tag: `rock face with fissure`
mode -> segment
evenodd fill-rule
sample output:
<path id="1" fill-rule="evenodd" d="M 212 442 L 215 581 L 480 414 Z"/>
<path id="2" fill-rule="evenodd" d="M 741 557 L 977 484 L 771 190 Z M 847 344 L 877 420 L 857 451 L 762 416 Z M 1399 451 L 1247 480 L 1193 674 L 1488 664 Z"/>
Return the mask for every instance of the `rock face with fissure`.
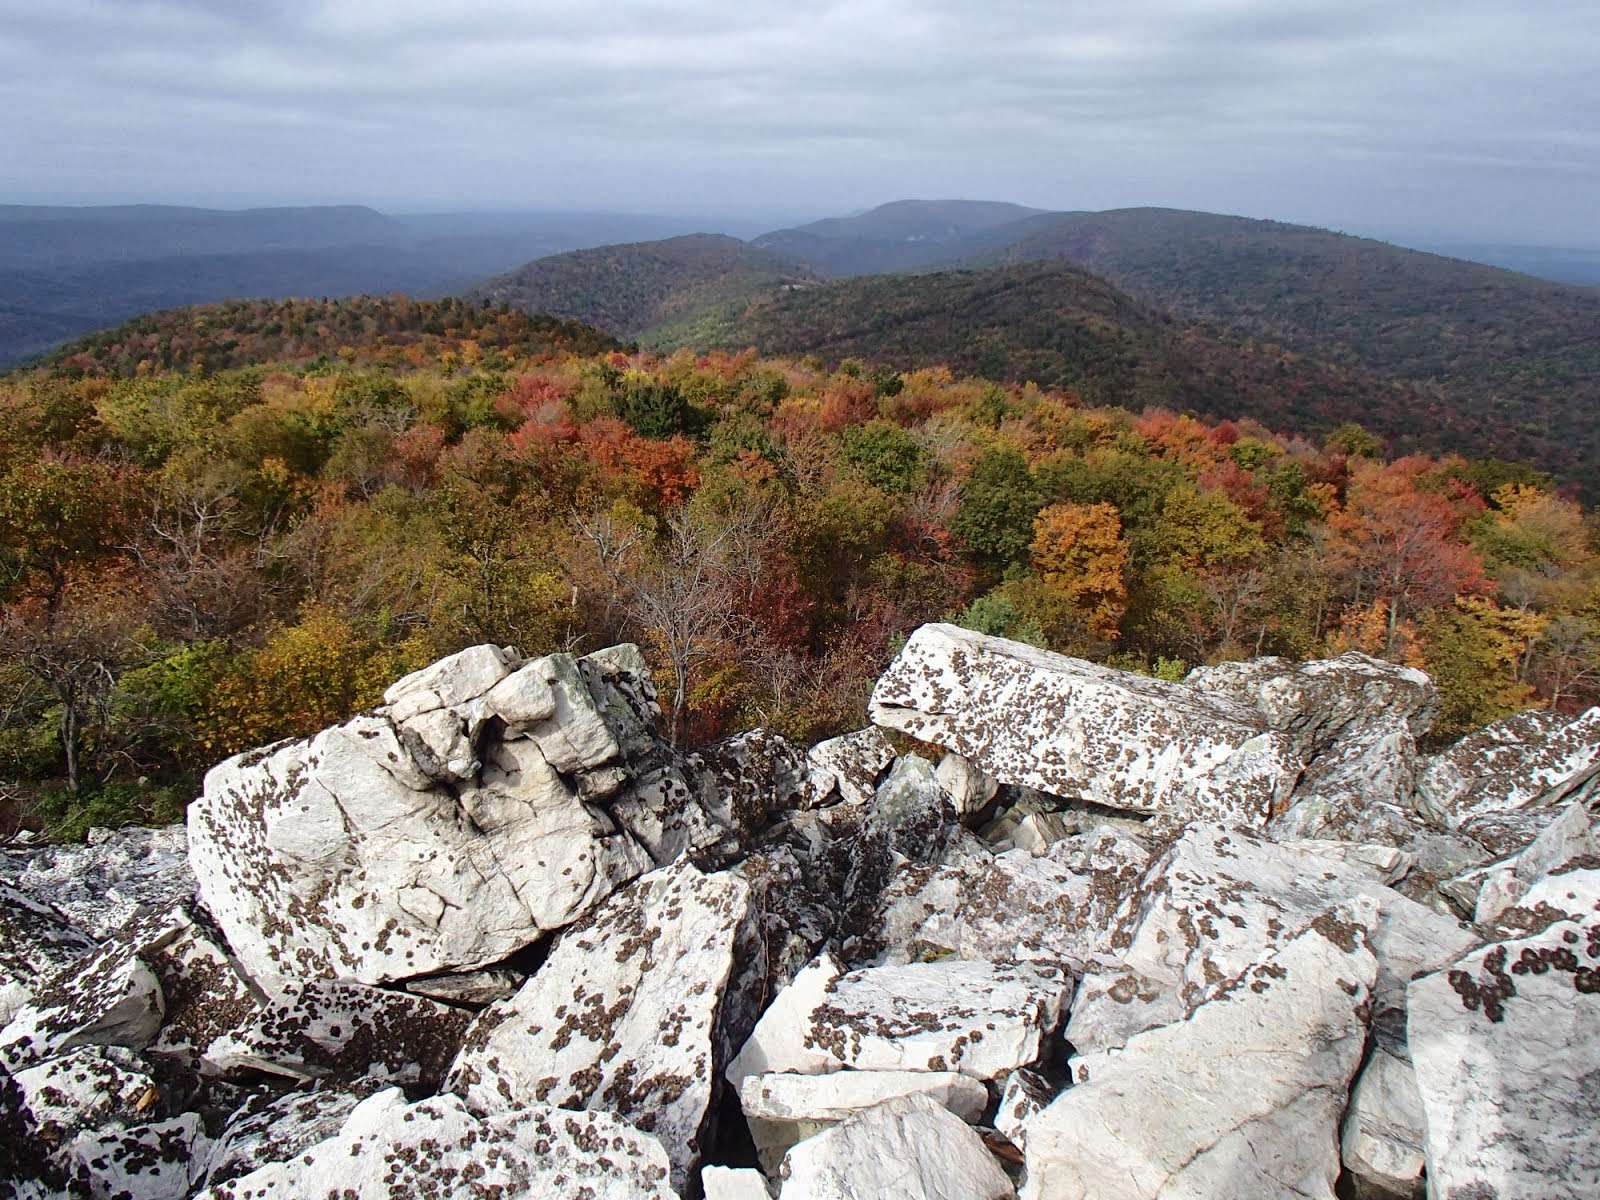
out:
<path id="1" fill-rule="evenodd" d="M 673 1162 L 674 1185 L 682 1187 L 698 1157 L 722 1053 L 722 998 L 749 906 L 749 886 L 732 874 L 705 875 L 686 860 L 645 877 L 610 899 L 585 925 L 568 933 L 535 977 L 512 998 L 490 1007 L 476 1019 L 447 1082 L 479 1114 L 514 1109 L 530 1098 L 566 1109 L 612 1111 L 660 1138 Z"/>
<path id="2" fill-rule="evenodd" d="M 82 848 L 19 844 L 0 853 L 0 1197 L 247 1200 L 453 1197 L 593 1200 L 704 1195 L 709 1199 L 1256 1197 L 1473 1200 L 1600 1195 L 1600 726 L 1593 715 L 1520 714 L 1428 757 L 1417 753 L 1437 700 L 1426 676 L 1367 657 L 1220 664 L 1164 684 L 941 625 L 918 630 L 878 685 L 869 728 L 805 749 L 759 729 L 685 754 L 661 740 L 647 664 L 633 646 L 530 659 L 496 646 L 473 647 L 396 682 L 380 708 L 307 739 L 242 755 L 216 768 L 186 830 L 96 832 Z"/>
<path id="3" fill-rule="evenodd" d="M 1027 1200 L 1148 1200 L 1168 1196 L 1332 1196 L 1340 1160 L 1333 1136 L 1366 1039 L 1365 1001 L 1378 969 L 1366 942 L 1377 916 L 1374 904 L 1327 911 L 1279 950 L 1224 981 L 1217 993 L 1181 1021 L 1135 1035 L 1121 1050 L 1082 1054 L 1074 1060 L 1074 1086 L 1026 1125 Z"/>
<path id="4" fill-rule="evenodd" d="M 1125 811 L 1191 817 L 1233 818 L 1257 826 L 1284 805 L 1301 768 L 1291 737 L 1270 729 L 1260 713 L 1238 702 L 1181 685 L 1136 676 L 948 625 L 925 625 L 916 632 L 874 689 L 869 711 L 873 720 L 960 754 L 999 781 Z"/>

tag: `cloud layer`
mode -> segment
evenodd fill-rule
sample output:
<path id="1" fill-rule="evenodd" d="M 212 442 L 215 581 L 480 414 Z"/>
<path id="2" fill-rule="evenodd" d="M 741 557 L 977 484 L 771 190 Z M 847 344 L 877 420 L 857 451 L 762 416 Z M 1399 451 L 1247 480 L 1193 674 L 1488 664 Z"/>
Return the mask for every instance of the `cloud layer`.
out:
<path id="1" fill-rule="evenodd" d="M 22 201 L 362 202 L 395 208 L 585 208 L 823 215 L 904 196 L 984 196 L 1064 209 L 1161 203 L 1352 228 L 1420 229 L 1531 240 L 1600 241 L 1592 211 L 1600 186 L 1600 27 L 1590 0 L 1548 0 L 1534 8 L 1472 0 L 1121 0 L 857 0 L 853 2 L 480 0 L 60 0 L 0 0 L 0 112 L 6 113 L 0 199 Z"/>

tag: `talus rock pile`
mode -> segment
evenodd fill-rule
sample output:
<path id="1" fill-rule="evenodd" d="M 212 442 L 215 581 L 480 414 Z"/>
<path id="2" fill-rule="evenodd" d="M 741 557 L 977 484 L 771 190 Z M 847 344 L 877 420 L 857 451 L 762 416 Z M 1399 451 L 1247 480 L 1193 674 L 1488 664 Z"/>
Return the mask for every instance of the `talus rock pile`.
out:
<path id="1" fill-rule="evenodd" d="M 661 740 L 647 666 L 634 647 L 528 659 L 502 647 L 473 647 L 394 683 L 381 707 L 315 735 L 235 757 L 213 769 L 184 829 L 98 832 L 87 847 L 12 846 L 0 863 L 0 1196 L 142 1200 L 443 1197 L 769 1200 L 1231 1197 L 1572 1197 L 1600 1195 L 1600 715 L 1523 714 L 1427 754 L 1437 694 L 1424 674 L 1356 654 L 1308 664 L 1269 659 L 1200 668 L 1184 684 L 1151 680 L 937 624 L 917 631 L 877 684 L 868 727 L 805 749 L 758 730 L 683 754 Z"/>

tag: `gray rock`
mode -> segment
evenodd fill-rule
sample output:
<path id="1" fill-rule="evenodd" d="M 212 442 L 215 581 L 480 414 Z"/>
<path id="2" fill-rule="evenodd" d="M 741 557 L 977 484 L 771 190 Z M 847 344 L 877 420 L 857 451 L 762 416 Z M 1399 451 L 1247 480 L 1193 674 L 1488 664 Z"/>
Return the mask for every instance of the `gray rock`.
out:
<path id="1" fill-rule="evenodd" d="M 82 1133 L 67 1147 L 71 1193 L 97 1200 L 183 1200 L 198 1179 L 198 1166 L 204 1162 L 208 1143 L 200 1118 L 192 1112 L 171 1119 L 130 1127 L 112 1126 Z"/>
<path id="2" fill-rule="evenodd" d="M 154 1107 L 161 1094 L 143 1061 L 127 1049 L 86 1046 L 17 1072 L 13 1076 L 41 1144 L 62 1151 L 81 1133 L 97 1130 L 113 1122 L 138 1123 L 154 1119 Z"/>
<path id="3" fill-rule="evenodd" d="M 941 1105 L 923 1095 L 915 1094 L 889 1100 L 791 1148 L 784 1162 L 780 1200 L 1009 1200 L 1015 1193 L 1010 1182 L 975 1132 Z"/>
<path id="4" fill-rule="evenodd" d="M 771 1200 L 771 1193 L 761 1172 L 750 1168 L 732 1168 L 720 1166 L 707 1166 L 702 1169 L 700 1177 L 704 1200 Z"/>
<path id="5" fill-rule="evenodd" d="M 1182 1021 L 1135 1035 L 1119 1050 L 1081 1054 L 1074 1059 L 1075 1084 L 1024 1126 L 1027 1175 L 1024 1200 L 1153 1200 L 1157 1197 L 1331 1197 L 1339 1169 L 1336 1129 L 1366 1038 L 1363 1003 L 1378 970 L 1365 936 L 1378 919 L 1371 901 L 1326 913 L 1272 954 L 1240 973 Z"/>
<path id="6" fill-rule="evenodd" d="M 810 790 L 818 805 L 842 802 L 854 805 L 865 805 L 870 801 L 881 779 L 896 757 L 894 749 L 880 729 L 872 727 L 820 742 L 807 751 L 805 756 Z"/>
<path id="7" fill-rule="evenodd" d="M 157 828 L 91 829 L 86 844 L 10 848 L 0 874 L 9 885 L 62 913 L 74 930 L 96 943 L 115 935 L 137 916 L 164 911 L 193 897 L 196 883 L 187 865 L 187 836 L 182 824 Z"/>
<path id="8" fill-rule="evenodd" d="M 1258 827 L 1283 806 L 1302 766 L 1287 735 L 1269 731 L 1257 710 L 1181 685 L 1125 673 L 948 625 L 921 626 L 879 680 L 868 711 L 873 721 L 957 752 L 997 780 L 1125 811 L 1171 814 L 1181 819 L 1229 817 Z"/>
<path id="9" fill-rule="evenodd" d="M 998 782 L 984 773 L 963 756 L 947 752 L 936 766 L 936 782 L 951 797 L 959 815 L 965 818 L 981 812 L 994 797 L 998 789 Z"/>
<path id="10" fill-rule="evenodd" d="M 434 1092 L 459 1049 L 472 1014 L 419 996 L 341 981 L 316 980 L 289 984 L 237 1030 L 214 1041 L 206 1053 L 209 1064 L 218 1071 L 256 1070 L 304 1081 L 327 1079 L 349 1082 L 368 1077 Z"/>
<path id="11" fill-rule="evenodd" d="M 1185 683 L 1197 689 L 1258 710 L 1268 726 L 1292 737 L 1296 755 L 1309 759 L 1324 752 L 1342 739 L 1370 743 L 1399 724 L 1413 739 L 1428 733 L 1437 712 L 1438 694 L 1432 679 L 1422 672 L 1351 650 L 1332 659 L 1299 662 L 1273 657 L 1198 667 L 1186 677 Z"/>
<path id="12" fill-rule="evenodd" d="M 1442 753 L 1424 761 L 1418 776 L 1418 800 L 1437 821 L 1457 829 L 1472 815 L 1521 809 L 1566 779 L 1600 761 L 1600 709 L 1592 709 L 1575 719 L 1544 710 L 1531 710 L 1502 719 L 1466 737 Z"/>
<path id="13" fill-rule="evenodd" d="M 906 1071 L 845 1071 L 822 1075 L 771 1073 L 747 1077 L 739 1088 L 739 1103 L 746 1118 L 763 1170 L 776 1174 L 789 1147 L 859 1113 L 894 1097 L 916 1094 L 927 1096 L 970 1124 L 978 1122 L 989 1102 L 989 1094 L 983 1083 L 955 1072 Z"/>
<path id="14" fill-rule="evenodd" d="M 1073 983 L 1063 970 L 1040 964 L 1000 964 L 954 960 L 868 968 L 844 973 L 826 954 L 802 973 L 774 1000 L 727 1071 L 729 1081 L 740 1087 L 747 1076 L 788 1071 L 817 1075 L 840 1070 L 957 1072 L 982 1081 L 1038 1061 L 1048 1037 L 1057 1029 Z"/>
<path id="15" fill-rule="evenodd" d="M 1446 969 L 1418 979 L 1409 989 L 1409 1043 L 1425 1116 L 1426 1169 L 1430 1194 L 1442 1197 L 1492 1196 L 1502 1200 L 1568 1200 L 1595 1196 L 1600 1179 L 1600 1055 L 1600 870 L 1579 870 L 1543 879 L 1503 918 L 1522 917 L 1534 932 L 1473 950 Z"/>
<path id="16" fill-rule="evenodd" d="M 309 1148 L 337 1136 L 357 1104 L 377 1088 L 375 1084 L 359 1091 L 325 1087 L 296 1091 L 279 1097 L 255 1096 L 230 1116 L 217 1139 L 209 1148 L 202 1170 L 201 1184 L 210 1189 L 247 1174 L 268 1163 L 287 1162 Z"/>
<path id="17" fill-rule="evenodd" d="M 1570 863 L 1586 860 L 1600 866 L 1600 839 L 1593 830 L 1590 816 L 1582 803 L 1574 802 L 1558 814 L 1525 849 L 1510 858 L 1483 870 L 1475 900 L 1475 921 L 1480 924 L 1492 923 L 1507 909 L 1518 903 L 1537 882 Z"/>
<path id="18" fill-rule="evenodd" d="M 1040 1112 L 1049 1106 L 1061 1091 L 1039 1072 L 1023 1068 L 1006 1075 L 994 1120 L 996 1131 L 1021 1150 L 1026 1148 L 1026 1125 Z"/>
<path id="19" fill-rule="evenodd" d="M 1417 971 L 1435 969 L 1478 940 L 1470 929 L 1411 900 L 1386 885 L 1401 855 L 1384 847 L 1359 847 L 1331 841 L 1272 842 L 1238 829 L 1196 823 L 1155 862 L 1115 915 L 1096 954 L 1100 966 L 1086 970 L 1065 1036 L 1079 1051 L 1113 1049 L 1139 1031 L 1178 1021 L 1309 926 L 1334 905 L 1369 896 L 1379 908 L 1370 943 L 1380 965 L 1373 996 L 1374 1012 L 1403 1009 L 1405 985 Z"/>
<path id="20" fill-rule="evenodd" d="M 490 1007 L 475 1020 L 446 1084 L 480 1114 L 491 1114 L 536 1101 L 570 1109 L 596 1109 L 611 1112 L 660 1137 L 672 1162 L 674 1185 L 682 1188 L 696 1165 L 723 1057 L 722 1007 L 742 924 L 748 920 L 749 886 L 729 873 L 706 875 L 686 859 L 646 876 L 605 903 L 588 922 L 565 935 L 537 974 L 511 999 Z"/>
<path id="21" fill-rule="evenodd" d="M 143 1049 L 156 1038 L 166 1009 L 159 978 L 145 959 L 171 943 L 193 923 L 179 908 L 171 912 L 137 920 L 87 958 L 44 980 L 30 1001 L 22 1007 L 0 1033 L 0 1063 L 12 1072 L 79 1046 L 98 1045 Z"/>
<path id="22" fill-rule="evenodd" d="M 457 1097 L 445 1095 L 408 1105 L 397 1089 L 379 1092 L 352 1110 L 338 1135 L 200 1193 L 206 1200 L 323 1200 L 333 1188 L 343 1200 L 415 1200 L 419 1197 L 467 1195 L 497 1196 L 504 1200 L 542 1200 L 583 1196 L 590 1200 L 672 1200 L 666 1157 L 657 1141 L 605 1112 L 566 1112 L 535 1102 L 517 1111 L 478 1118 Z"/>
<path id="23" fill-rule="evenodd" d="M 33 995 L 38 982 L 85 956 L 94 947 L 91 939 L 71 926 L 64 914 L 49 904 L 8 885 L 0 884 L 0 1025 L 8 1022 Z"/>
<path id="24" fill-rule="evenodd" d="M 559 654 L 519 665 L 498 648 L 479 646 L 396 684 L 390 707 L 296 742 L 232 758 L 209 772 L 204 795 L 190 807 L 190 857 L 204 897 L 249 975 L 270 987 L 283 980 L 339 977 L 374 983 L 489 966 L 588 912 L 615 888 L 650 867 L 649 854 L 589 800 L 617 785 L 595 781 L 622 764 L 623 742 L 633 745 L 642 726 L 629 692 L 614 681 L 632 658 L 620 651 L 581 663 Z M 468 750 L 449 748 L 449 762 L 414 754 L 403 723 L 432 715 L 457 722 L 470 745 L 475 774 L 461 780 Z M 490 720 L 503 702 L 514 721 Z M 453 773 L 450 787 L 434 781 L 441 769 Z M 541 720 L 543 688 L 554 706 Z"/>
<path id="25" fill-rule="evenodd" d="M 405 985 L 408 992 L 448 1004 L 481 1007 L 509 997 L 525 982 L 525 975 L 505 970 L 483 970 L 412 980 Z"/>
<path id="26" fill-rule="evenodd" d="M 898 873 L 883 894 L 855 953 L 889 964 L 950 955 L 972 960 L 1052 962 L 1079 969 L 1095 950 L 1117 907 L 1141 880 L 1152 856 L 1143 843 L 1120 830 L 1108 829 L 1058 842 L 1039 855 L 1020 850 L 976 857 L 976 861 L 908 867 Z"/>
<path id="27" fill-rule="evenodd" d="M 1374 1049 L 1357 1077 L 1341 1130 L 1341 1156 L 1345 1169 L 1372 1195 L 1409 1197 L 1420 1191 L 1423 1166 L 1424 1114 L 1412 1064 L 1380 1048 Z"/>
<path id="28" fill-rule="evenodd" d="M 1398 718 L 1387 724 L 1375 718 L 1366 723 L 1359 736 L 1346 736 L 1311 762 L 1294 791 L 1290 808 L 1269 826 L 1274 837 L 1329 838 L 1402 844 L 1419 822 L 1408 818 L 1415 789 L 1417 754 L 1413 733 Z M 1392 835 L 1385 837 L 1381 827 L 1364 821 L 1370 810 L 1381 804 L 1404 815 Z"/>

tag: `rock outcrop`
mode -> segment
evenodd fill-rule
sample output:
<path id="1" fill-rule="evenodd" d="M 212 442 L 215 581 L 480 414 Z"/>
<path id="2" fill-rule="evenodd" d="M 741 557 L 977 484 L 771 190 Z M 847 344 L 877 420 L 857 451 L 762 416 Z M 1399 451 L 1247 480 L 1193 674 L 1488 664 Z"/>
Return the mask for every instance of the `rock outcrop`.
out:
<path id="1" fill-rule="evenodd" d="M 874 688 L 869 711 L 873 721 L 956 752 L 999 781 L 1129 812 L 1190 818 L 1234 818 L 1259 826 L 1284 805 L 1300 769 L 1291 737 L 1270 729 L 1258 711 L 1230 699 L 1182 685 L 1131 675 L 949 625 L 925 625 L 916 632 Z"/>
<path id="2" fill-rule="evenodd" d="M 919 629 L 875 689 L 871 727 L 805 749 L 758 730 L 685 754 L 662 742 L 646 664 L 633 647 L 529 659 L 495 646 L 472 647 L 394 684 L 381 707 L 314 736 L 235 757 L 213 770 L 184 830 L 97 832 L 85 847 L 16 846 L 0 854 L 0 1197 L 142 1200 L 474 1197 L 547 1200 L 1167 1197 L 1571 1197 L 1600 1195 L 1600 719 L 1523 713 L 1430 756 L 1418 754 L 1437 701 L 1425 675 L 1357 654 L 1300 665 L 1272 659 L 1207 667 L 1167 684 L 939 625 Z"/>

